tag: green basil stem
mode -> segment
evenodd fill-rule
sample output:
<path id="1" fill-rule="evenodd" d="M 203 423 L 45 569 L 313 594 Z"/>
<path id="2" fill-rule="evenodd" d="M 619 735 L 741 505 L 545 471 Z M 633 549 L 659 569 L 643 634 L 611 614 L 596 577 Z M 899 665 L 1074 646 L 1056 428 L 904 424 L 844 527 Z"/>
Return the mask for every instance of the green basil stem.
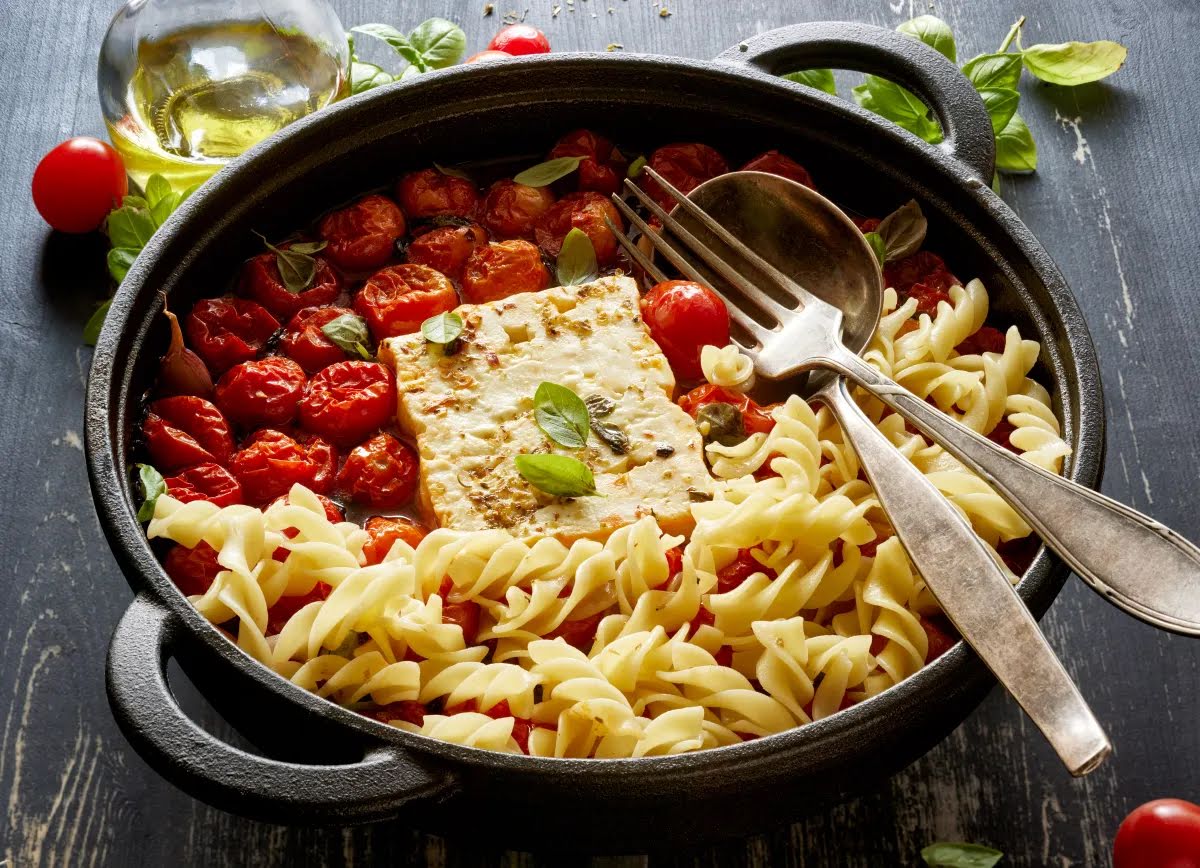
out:
<path id="1" fill-rule="evenodd" d="M 1021 29 L 1026 20 L 1026 16 L 1022 15 L 1014 24 L 1010 29 L 1004 40 L 1000 46 L 997 53 L 1003 53 L 1007 51 L 1014 39 L 1018 37 Z"/>

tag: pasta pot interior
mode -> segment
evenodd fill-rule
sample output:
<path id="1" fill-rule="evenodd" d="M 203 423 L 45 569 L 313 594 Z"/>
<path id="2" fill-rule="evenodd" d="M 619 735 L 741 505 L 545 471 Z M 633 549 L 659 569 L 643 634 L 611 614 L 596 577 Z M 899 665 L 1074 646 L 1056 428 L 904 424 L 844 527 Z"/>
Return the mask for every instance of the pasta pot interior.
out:
<path id="1" fill-rule="evenodd" d="M 736 65 L 626 56 L 565 55 L 433 74 L 420 81 L 375 92 L 312 116 L 203 187 L 149 246 L 119 292 L 94 359 L 87 408 L 89 463 L 98 510 L 115 552 L 147 616 L 117 634 L 137 646 L 134 630 L 156 623 L 165 638 L 132 651 L 115 640 L 108 673 L 114 708 L 128 736 L 158 769 L 187 790 L 224 808 L 278 821 L 345 821 L 397 816 L 432 829 L 500 830 L 504 844 L 632 849 L 759 829 L 812 805 L 838 798 L 916 759 L 957 725 L 993 683 L 978 660 L 962 644 L 902 684 L 826 720 L 767 738 L 692 755 L 634 760 L 556 760 L 494 754 L 395 731 L 304 692 L 251 661 L 208 626 L 166 578 L 135 519 L 129 452 L 141 397 L 149 387 L 168 337 L 157 293 L 165 291 L 172 309 L 184 312 L 197 298 L 222 292 L 241 261 L 258 250 L 253 229 L 270 237 L 286 232 L 360 192 L 389 182 L 409 168 L 539 156 L 563 132 L 583 126 L 603 131 L 633 155 L 671 141 L 703 140 L 725 151 L 734 162 L 771 147 L 793 154 L 808 167 L 822 192 L 861 215 L 881 215 L 916 196 L 930 221 L 929 247 L 942 253 L 955 273 L 984 280 L 998 315 L 1043 344 L 1040 379 L 1050 387 L 1074 454 L 1067 473 L 1087 485 L 1096 483 L 1103 453 L 1102 411 L 1096 363 L 1082 319 L 1059 274 L 1026 229 L 971 168 L 844 103 Z M 166 749 L 148 728 L 170 715 L 133 691 L 132 654 L 175 656 L 216 708 L 276 763 L 269 791 L 252 781 L 255 758 L 210 751 L 202 735 L 185 729 L 184 745 Z M 1043 612 L 1065 579 L 1065 568 L 1042 552 L 1018 589 L 1035 613 Z M 405 773 L 381 776 L 371 758 L 382 754 L 403 759 Z"/>

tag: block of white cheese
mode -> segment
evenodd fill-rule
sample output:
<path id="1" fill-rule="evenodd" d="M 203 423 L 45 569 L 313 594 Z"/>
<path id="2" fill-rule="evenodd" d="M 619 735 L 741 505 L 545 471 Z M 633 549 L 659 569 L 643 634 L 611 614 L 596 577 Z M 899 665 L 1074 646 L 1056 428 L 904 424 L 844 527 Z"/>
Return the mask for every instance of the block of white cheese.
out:
<path id="1" fill-rule="evenodd" d="M 416 443 L 420 456 L 420 501 L 425 517 L 439 526 L 463 530 L 502 528 L 521 538 L 552 536 L 566 542 L 583 537 L 600 539 L 643 516 L 653 515 L 664 530 L 680 534 L 691 530 L 690 504 L 708 493 L 711 483 L 694 421 L 672 401 L 674 378 L 666 359 L 641 322 L 637 285 L 627 277 L 606 277 L 584 286 L 558 287 L 458 309 L 465 326 L 457 347 L 449 355 L 417 334 L 384 340 L 379 358 L 395 371 L 399 395 L 398 426 Z M 568 449 L 552 442 L 535 423 L 533 397 L 544 380 L 565 386 L 607 413 L 599 420 L 624 435 L 629 447 L 615 449 L 592 432 L 583 449 Z M 514 460 L 518 454 L 550 452 L 573 456 L 591 468 L 599 496 L 559 498 L 541 492 L 519 475 Z"/>

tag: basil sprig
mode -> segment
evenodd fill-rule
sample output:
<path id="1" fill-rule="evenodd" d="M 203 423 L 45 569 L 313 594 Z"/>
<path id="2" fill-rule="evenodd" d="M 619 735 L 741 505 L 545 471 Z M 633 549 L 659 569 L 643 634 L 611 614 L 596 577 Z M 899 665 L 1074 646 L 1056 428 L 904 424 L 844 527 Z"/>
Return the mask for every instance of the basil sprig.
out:
<path id="1" fill-rule="evenodd" d="M 452 66 L 462 58 L 466 48 L 465 32 L 454 22 L 435 17 L 428 19 L 406 34 L 389 25 L 376 23 L 357 26 L 352 31 L 384 41 L 408 64 L 398 73 L 393 75 L 377 65 L 361 61 L 356 54 L 352 35 L 348 34 L 351 59 L 351 91 L 355 94 L 432 70 Z"/>
<path id="2" fill-rule="evenodd" d="M 287 291 L 292 294 L 298 294 L 310 288 L 315 278 L 318 264 L 312 255 L 324 249 L 327 245 L 327 241 L 305 242 L 296 242 L 285 248 L 277 247 L 259 235 L 267 249 L 275 254 L 276 264 L 282 281 Z"/>
<path id="3" fill-rule="evenodd" d="M 542 187 L 547 186 L 577 170 L 583 158 L 578 156 L 567 156 L 552 159 L 535 165 L 515 175 L 512 180 L 519 184 L 532 187 Z"/>
<path id="4" fill-rule="evenodd" d="M 135 465 L 138 471 L 138 485 L 142 498 L 142 502 L 137 513 L 138 522 L 147 522 L 153 519 L 156 505 L 158 498 L 167 492 L 167 487 L 164 479 L 157 469 L 148 464 L 139 463 Z"/>
<path id="5" fill-rule="evenodd" d="M 421 326 L 422 334 L 428 342 L 444 346 L 449 345 L 459 338 L 464 328 L 464 322 L 459 314 L 452 312 L 444 312 L 426 319 Z"/>
<path id="6" fill-rule="evenodd" d="M 523 478 L 535 487 L 548 494 L 560 497 L 580 497 L 597 495 L 593 473 L 584 463 L 573 457 L 554 454 L 536 453 L 538 454 L 518 454 L 514 459 L 518 471 Z"/>
<path id="7" fill-rule="evenodd" d="M 537 425 L 552 441 L 568 448 L 578 449 L 585 447 L 590 430 L 588 409 L 582 399 L 571 389 L 552 382 L 541 382 L 536 390 L 534 397 L 534 414 Z"/>
<path id="8" fill-rule="evenodd" d="M 929 868 L 993 868 L 1003 857 L 1003 852 L 977 844 L 957 842 L 938 842 L 925 847 L 921 852 L 922 859 Z"/>
<path id="9" fill-rule="evenodd" d="M 590 238 L 578 228 L 572 228 L 565 237 L 555 264 L 559 284 L 563 286 L 583 285 L 596 279 L 599 271 L 595 250 Z"/>
<path id="10" fill-rule="evenodd" d="M 357 354 L 363 359 L 369 361 L 375 358 L 369 348 L 370 342 L 370 337 L 367 325 L 363 318 L 353 314 L 343 314 L 330 321 L 321 327 L 322 332 L 328 340 L 349 354 Z"/>

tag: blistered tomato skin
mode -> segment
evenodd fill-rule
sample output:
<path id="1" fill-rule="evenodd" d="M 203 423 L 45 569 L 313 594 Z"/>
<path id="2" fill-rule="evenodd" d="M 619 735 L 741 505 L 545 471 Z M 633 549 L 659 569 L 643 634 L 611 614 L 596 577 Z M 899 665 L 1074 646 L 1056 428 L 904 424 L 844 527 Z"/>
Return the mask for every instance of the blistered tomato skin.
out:
<path id="1" fill-rule="evenodd" d="M 479 204 L 479 194 L 474 184 L 467 180 L 445 174 L 434 167 L 405 174 L 397 184 L 396 195 L 404 212 L 410 220 L 444 216 L 451 216 L 469 219 L 473 218 Z"/>
<path id="2" fill-rule="evenodd" d="M 467 260 L 475 248 L 488 242 L 487 232 L 476 223 L 465 226 L 447 226 L 434 228 L 415 237 L 407 247 L 406 258 L 409 263 L 422 265 L 431 268 L 456 281 L 461 279 Z"/>
<path id="3" fill-rule="evenodd" d="M 628 164 L 618 153 L 610 140 L 587 129 L 579 129 L 568 133 L 559 139 L 549 153 L 548 159 L 577 156 L 582 158 L 575 175 L 577 186 L 580 191 L 593 191 L 607 195 L 619 191 Z"/>
<path id="4" fill-rule="evenodd" d="M 355 445 L 389 422 L 396 409 L 397 393 L 392 371 L 382 364 L 362 361 L 346 361 L 325 368 L 312 378 L 300 403 L 300 421 L 304 428 L 340 446 Z"/>
<path id="5" fill-rule="evenodd" d="M 206 542 L 200 541 L 193 549 L 177 544 L 167 554 L 163 563 L 164 569 L 173 582 L 185 596 L 203 595 L 209 588 L 219 572 L 223 569 L 218 562 L 218 552 Z"/>
<path id="6" fill-rule="evenodd" d="M 276 255 L 273 251 L 254 256 L 243 265 L 240 282 L 241 292 L 270 311 L 280 322 L 288 320 L 303 308 L 328 304 L 334 301 L 341 292 L 342 284 L 340 276 L 324 257 L 315 254 L 316 269 L 313 279 L 308 288 L 296 293 L 289 292 L 280 274 Z M 280 245 L 284 250 L 289 245 Z"/>
<path id="7" fill-rule="evenodd" d="M 271 313 L 256 302 L 238 298 L 213 298 L 200 300 L 194 305 L 185 322 L 184 327 L 188 346 L 200 356 L 215 377 L 237 363 L 253 359 L 279 327 L 279 323 Z"/>
<path id="8" fill-rule="evenodd" d="M 678 143 L 664 146 L 654 151 L 648 161 L 648 165 L 657 172 L 669 183 L 685 195 L 705 181 L 729 172 L 728 164 L 720 153 L 707 145 L 696 143 Z M 668 210 L 674 206 L 674 200 L 657 182 L 643 174 L 641 181 L 643 188 L 663 207 Z"/>
<path id="9" fill-rule="evenodd" d="M 537 222 L 555 202 L 555 196 L 548 187 L 532 187 L 517 183 L 509 178 L 496 182 L 490 187 L 482 205 L 481 222 L 490 233 L 502 239 L 522 238 L 527 240 L 533 238 Z"/>
<path id="10" fill-rule="evenodd" d="M 319 437 L 294 438 L 278 430 L 262 429 L 249 438 L 231 460 L 230 468 L 241 485 L 246 502 L 255 505 L 262 505 L 288 492 L 294 484 L 300 483 L 317 493 L 328 493 L 333 485 L 337 463 L 336 449 Z"/>
<path id="11" fill-rule="evenodd" d="M 165 471 L 200 463 L 227 464 L 234 447 L 231 429 L 221 411 L 209 401 L 193 396 L 175 396 L 157 400 L 150 404 L 141 428 L 147 449 L 156 468 Z"/>
<path id="12" fill-rule="evenodd" d="M 419 462 L 418 456 L 412 448 L 389 434 L 382 433 L 361 444 L 350 452 L 338 476 L 338 486 L 356 502 L 375 508 L 387 508 L 398 507 L 410 500 L 416 488 Z"/>
<path id="13" fill-rule="evenodd" d="M 399 207 L 388 198 L 378 194 L 370 194 L 350 206 L 328 214 L 320 223 L 319 233 L 328 243 L 324 253 L 338 266 L 347 271 L 365 271 L 381 267 L 391 258 L 395 241 L 404 235 L 406 228 L 404 216 Z"/>
<path id="14" fill-rule="evenodd" d="M 535 234 L 540 249 L 549 257 L 557 257 L 566 236 L 574 227 L 586 234 L 593 246 L 599 266 L 608 267 L 616 263 L 620 250 L 619 244 L 604 220 L 606 216 L 620 229 L 624 229 L 624 222 L 618 210 L 608 197 L 598 192 L 577 192 L 565 196 L 551 207 L 538 222 Z"/>
<path id="15" fill-rule="evenodd" d="M 370 537 L 363 547 L 363 552 L 367 565 L 377 564 L 382 562 L 396 542 L 402 540 L 414 550 L 429 532 L 427 528 L 407 518 L 398 517 L 373 516 L 367 519 L 364 528 Z"/>
<path id="16" fill-rule="evenodd" d="M 423 265 L 409 263 L 386 268 L 373 274 L 354 299 L 353 305 L 356 312 L 365 319 L 375 340 L 416 333 L 427 318 L 455 309 L 458 304 L 458 297 L 450 280 L 442 273 Z"/>
<path id="17" fill-rule="evenodd" d="M 794 160 L 776 150 L 770 150 L 752 159 L 741 167 L 741 171 L 754 171 L 772 174 L 792 180 L 812 189 L 815 189 L 811 176 L 805 168 Z"/>
<path id="18" fill-rule="evenodd" d="M 240 363 L 227 371 L 218 381 L 215 392 L 216 403 L 226 417 L 245 428 L 286 425 L 295 418 L 299 401 L 307 381 L 303 369 L 293 360 L 280 356 L 271 357 Z"/>
<path id="19" fill-rule="evenodd" d="M 198 500 L 205 500 L 222 507 L 243 503 L 243 491 L 237 478 L 228 470 L 214 463 L 203 463 L 186 468 L 165 479 L 168 494 L 175 499 L 185 503 Z"/>
<path id="20" fill-rule="evenodd" d="M 514 24 L 501 29 L 489 43 L 486 49 L 494 51 L 501 51 L 514 56 L 549 53 L 551 49 L 547 37 L 537 28 L 524 24 Z"/>
<path id="21" fill-rule="evenodd" d="M 343 315 L 356 315 L 351 309 L 338 307 L 311 307 L 299 311 L 288 324 L 279 344 L 280 351 L 296 362 L 310 375 L 332 364 L 346 360 L 346 353 L 324 335 L 322 327 Z"/>
<path id="22" fill-rule="evenodd" d="M 75 137 L 59 144 L 44 156 L 35 170 L 32 181 L 32 196 L 35 207 L 48 224 L 57 231 L 76 234 L 94 231 L 102 225 L 110 211 L 119 207 L 128 190 L 127 174 L 119 154 L 108 144 L 92 137 Z"/>
<path id="23" fill-rule="evenodd" d="M 725 403 L 736 407 L 742 414 L 744 430 L 749 434 L 769 432 L 774 426 L 775 422 L 768 412 L 746 395 L 711 384 L 703 384 L 687 393 L 678 400 L 679 406 L 695 419 L 703 407 L 713 403 Z"/>
<path id="24" fill-rule="evenodd" d="M 1113 844 L 1113 868 L 1200 868 L 1200 805 L 1183 800 L 1166 798 L 1155 800 L 1139 806 L 1126 817 L 1118 829 Z"/>
<path id="25" fill-rule="evenodd" d="M 657 284 L 642 298 L 641 307 L 643 317 L 652 337 L 662 350 L 677 377 L 683 380 L 695 380 L 702 376 L 700 357 L 702 346 L 709 345 L 724 347 L 730 343 L 730 322 L 727 309 L 722 299 L 709 289 L 693 281 L 673 280 Z"/>
<path id="26" fill-rule="evenodd" d="M 540 291 L 550 285 L 550 273 L 542 261 L 538 248 L 523 240 L 498 241 L 476 248 L 470 256 L 465 267 L 461 285 L 465 301 L 479 303 L 497 300 L 519 293 Z"/>

